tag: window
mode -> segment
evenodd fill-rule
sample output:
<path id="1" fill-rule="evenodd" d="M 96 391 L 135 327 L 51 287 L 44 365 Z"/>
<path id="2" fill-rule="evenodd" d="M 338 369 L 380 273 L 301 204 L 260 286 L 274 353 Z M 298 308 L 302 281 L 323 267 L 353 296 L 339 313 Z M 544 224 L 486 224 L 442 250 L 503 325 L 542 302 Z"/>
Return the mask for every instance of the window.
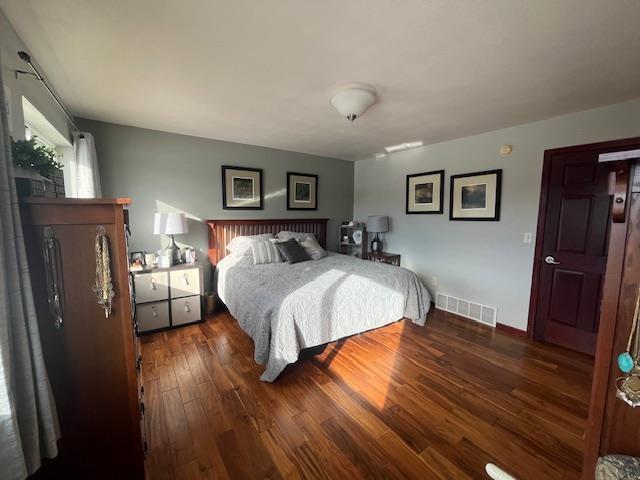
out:
<path id="1" fill-rule="evenodd" d="M 58 145 L 51 141 L 41 134 L 28 123 L 25 120 L 25 139 L 28 140 L 34 139 L 36 143 L 50 148 L 57 149 Z"/>

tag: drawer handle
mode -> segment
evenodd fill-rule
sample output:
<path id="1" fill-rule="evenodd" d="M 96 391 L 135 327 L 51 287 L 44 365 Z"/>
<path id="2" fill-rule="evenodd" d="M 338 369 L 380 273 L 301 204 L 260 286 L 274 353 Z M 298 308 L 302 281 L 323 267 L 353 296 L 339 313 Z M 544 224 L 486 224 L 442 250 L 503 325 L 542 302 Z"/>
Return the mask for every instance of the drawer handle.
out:
<path id="1" fill-rule="evenodd" d="M 189 278 L 187 273 L 184 273 L 184 276 L 183 274 L 185 285 L 189 285 Z"/>
<path id="2" fill-rule="evenodd" d="M 191 311 L 190 308 L 190 303 L 187 301 L 184 302 L 185 308 L 185 312 L 189 312 Z"/>
<path id="3" fill-rule="evenodd" d="M 151 282 L 150 286 L 151 290 L 154 290 L 158 289 L 156 287 L 156 282 L 155 278 L 152 277 L 151 280 Z"/>
<path id="4" fill-rule="evenodd" d="M 152 311 L 152 316 L 154 317 L 158 317 L 158 312 L 157 307 L 153 306 L 151 307 Z"/>

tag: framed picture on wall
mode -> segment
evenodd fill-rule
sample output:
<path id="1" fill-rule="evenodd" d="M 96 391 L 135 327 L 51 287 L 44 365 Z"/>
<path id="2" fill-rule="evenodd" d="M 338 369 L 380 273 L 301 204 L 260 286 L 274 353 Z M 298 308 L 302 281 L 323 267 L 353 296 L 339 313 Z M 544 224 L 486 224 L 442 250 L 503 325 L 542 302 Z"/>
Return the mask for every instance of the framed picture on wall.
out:
<path id="1" fill-rule="evenodd" d="M 247 168 L 243 167 L 222 166 L 222 182 L 223 208 L 237 210 L 244 209 L 263 210 L 263 190 L 262 169 Z"/>
<path id="2" fill-rule="evenodd" d="M 436 171 L 406 175 L 406 214 L 443 214 L 443 189 L 444 169 Z"/>
<path id="3" fill-rule="evenodd" d="M 317 197 L 318 175 L 291 172 L 287 172 L 287 210 L 317 210 Z"/>
<path id="4" fill-rule="evenodd" d="M 500 217 L 501 183 L 502 169 L 450 176 L 450 220 L 487 221 L 499 221 Z"/>

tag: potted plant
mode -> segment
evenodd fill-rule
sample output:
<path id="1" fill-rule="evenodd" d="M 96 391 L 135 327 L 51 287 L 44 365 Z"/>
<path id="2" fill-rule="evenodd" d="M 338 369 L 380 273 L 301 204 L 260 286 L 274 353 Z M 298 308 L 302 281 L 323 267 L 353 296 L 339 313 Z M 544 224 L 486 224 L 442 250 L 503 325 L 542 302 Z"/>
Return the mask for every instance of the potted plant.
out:
<path id="1" fill-rule="evenodd" d="M 64 189 L 62 177 L 62 164 L 58 159 L 58 155 L 54 149 L 38 143 L 33 139 L 12 141 L 12 154 L 15 166 L 16 184 L 20 196 L 54 196 L 60 192 L 56 185 L 62 185 L 61 193 L 64 197 Z"/>

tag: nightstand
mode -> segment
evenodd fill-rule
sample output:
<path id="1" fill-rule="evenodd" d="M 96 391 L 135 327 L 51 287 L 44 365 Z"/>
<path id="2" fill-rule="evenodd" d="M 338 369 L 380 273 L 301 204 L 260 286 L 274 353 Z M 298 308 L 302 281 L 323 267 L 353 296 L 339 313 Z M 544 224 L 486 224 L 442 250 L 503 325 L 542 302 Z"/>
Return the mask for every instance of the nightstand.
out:
<path id="1" fill-rule="evenodd" d="M 387 252 L 367 252 L 363 255 L 363 259 L 380 263 L 384 263 L 400 267 L 401 255 Z"/>
<path id="2" fill-rule="evenodd" d="M 202 321 L 202 299 L 204 287 L 203 276 L 203 266 L 197 262 L 192 264 L 181 264 L 168 268 L 158 268 L 133 272 L 133 283 L 136 321 L 138 334 L 143 334 Z"/>

